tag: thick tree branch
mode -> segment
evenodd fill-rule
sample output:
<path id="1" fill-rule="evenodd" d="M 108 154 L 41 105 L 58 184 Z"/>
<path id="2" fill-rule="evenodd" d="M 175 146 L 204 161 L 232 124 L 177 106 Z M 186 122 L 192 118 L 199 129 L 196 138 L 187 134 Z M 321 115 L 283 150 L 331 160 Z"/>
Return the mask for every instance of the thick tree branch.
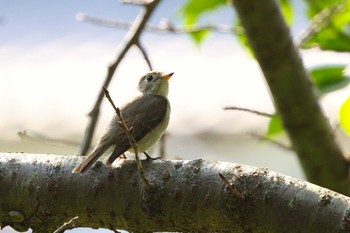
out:
<path id="1" fill-rule="evenodd" d="M 114 62 L 114 63 L 109 66 L 108 69 L 107 75 L 102 85 L 98 96 L 94 106 L 88 115 L 89 117 L 89 121 L 85 131 L 85 134 L 81 145 L 80 154 L 85 155 L 89 149 L 96 126 L 100 110 L 100 106 L 102 102 L 104 94 L 103 87 L 108 88 L 110 82 L 117 68 L 124 57 L 129 50 L 132 46 L 138 43 L 141 34 L 144 29 L 146 23 L 154 11 L 160 0 L 155 0 L 144 6 L 144 8 L 140 13 L 131 26 L 127 34 L 124 38 L 122 44 L 121 49 Z"/>
<path id="2" fill-rule="evenodd" d="M 275 0 L 266 0 L 263 5 L 260 1 L 251 0 L 238 0 L 233 2 L 248 37 L 249 42 L 264 74 L 275 102 L 275 107 L 281 116 L 283 124 L 291 140 L 293 148 L 298 155 L 307 177 L 310 181 L 345 194 L 350 194 L 350 185 L 348 173 L 349 166 L 345 161 L 339 148 L 336 144 L 329 125 L 322 112 L 313 91 L 312 85 L 303 65 L 302 61 L 294 45 L 287 26 L 284 21 L 283 17 Z"/>
<path id="3" fill-rule="evenodd" d="M 279 232 L 291 232 L 308 233 L 331 232 L 344 233 L 349 231 L 350 198 L 320 187 L 267 170 L 242 165 L 213 161 L 196 160 L 190 161 L 167 161 L 163 160 L 143 161 L 143 166 L 146 174 L 155 186 L 146 187 L 141 180 L 134 160 L 121 160 L 110 168 L 99 162 L 87 172 L 83 174 L 71 174 L 72 168 L 84 158 L 80 156 L 61 156 L 57 155 L 2 153 L 0 157 L 0 227 L 10 225 L 22 231 L 30 227 L 36 232 L 52 232 L 64 223 L 76 216 L 75 227 L 83 226 L 97 228 L 122 229 L 134 232 L 152 232 L 157 231 L 180 232 Z M 235 194 L 227 184 L 232 184 L 240 195 Z M 224 181 L 219 177 L 220 172 L 228 180 Z"/>

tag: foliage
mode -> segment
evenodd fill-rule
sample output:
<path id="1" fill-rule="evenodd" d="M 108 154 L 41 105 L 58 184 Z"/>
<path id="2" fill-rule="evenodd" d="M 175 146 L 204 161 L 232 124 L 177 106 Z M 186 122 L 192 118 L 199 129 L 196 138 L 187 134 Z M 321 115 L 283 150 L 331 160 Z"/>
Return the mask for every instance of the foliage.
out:
<path id="1" fill-rule="evenodd" d="M 181 14 L 184 19 L 185 25 L 185 27 L 191 27 L 195 24 L 197 23 L 201 16 L 207 13 L 211 13 L 218 9 L 219 8 L 224 6 L 228 2 L 225 0 L 210 0 L 204 1 L 188 0 L 183 6 L 181 10 Z M 209 33 L 209 30 L 201 30 L 198 32 L 194 32 L 190 33 L 191 38 L 192 38 L 197 45 L 199 45 L 205 38 Z"/>
<path id="2" fill-rule="evenodd" d="M 343 130 L 349 135 L 350 135 L 350 101 L 350 97 L 348 97 L 343 104 L 340 110 L 339 119 L 340 117 L 340 124 Z"/>
<path id="3" fill-rule="evenodd" d="M 314 31 L 307 41 L 302 44 L 302 48 L 308 48 L 317 46 L 323 50 L 327 50 L 349 52 L 350 50 L 350 29 L 349 31 L 350 17 L 349 11 L 350 9 L 350 0 L 342 0 L 338 1 L 332 0 L 321 1 L 313 0 L 306 0 L 308 8 L 307 11 L 309 18 L 313 18 L 312 25 Z"/>
<path id="4" fill-rule="evenodd" d="M 309 71 L 311 79 L 319 95 L 323 95 L 343 88 L 347 86 L 350 82 L 350 77 L 346 75 L 345 76 L 345 71 L 346 65 L 324 65 L 326 66 L 316 67 L 309 70 Z"/>
<path id="5" fill-rule="evenodd" d="M 350 0 L 305 0 L 305 16 L 310 20 L 309 27 L 306 31 L 306 35 L 303 39 L 300 47 L 305 49 L 313 47 L 317 47 L 323 50 L 350 52 Z M 321 66 L 310 68 L 309 71 L 310 77 L 319 98 L 329 93 L 346 87 L 350 81 L 350 77 L 344 74 L 347 65 L 330 65 L 326 64 Z M 184 20 L 186 26 L 192 26 L 199 22 L 200 18 L 209 13 L 214 14 L 217 9 L 224 7 L 232 7 L 227 3 L 231 1 L 217 0 L 202 1 L 188 0 L 181 10 L 181 14 Z M 280 117 L 277 112 L 271 119 L 265 136 L 271 137 L 278 134 L 284 132 Z M 295 14 L 291 0 L 279 0 L 280 7 L 287 23 L 291 25 L 293 21 L 293 15 Z M 342 107 L 340 115 L 340 123 L 345 130 L 350 133 L 350 100 L 348 99 Z M 201 31 L 196 33 L 192 33 L 191 37 L 198 46 L 209 33 L 206 31 Z M 237 38 L 241 45 L 251 53 L 246 36 L 240 33 Z M 236 20 L 231 20 L 236 28 L 241 28 L 240 22 Z"/>
<path id="6" fill-rule="evenodd" d="M 319 97 L 325 96 L 324 95 L 343 88 L 350 83 L 350 77 L 344 74 L 346 65 L 326 65 L 324 66 L 316 67 L 309 69 L 310 78 L 315 88 L 315 90 Z M 267 137 L 275 136 L 283 132 L 284 132 L 283 126 L 280 117 L 276 113 L 270 120 L 266 134 Z M 350 134 L 350 100 L 348 104 L 344 103 L 345 107 L 343 106 L 341 117 L 341 125 L 348 129 Z"/>

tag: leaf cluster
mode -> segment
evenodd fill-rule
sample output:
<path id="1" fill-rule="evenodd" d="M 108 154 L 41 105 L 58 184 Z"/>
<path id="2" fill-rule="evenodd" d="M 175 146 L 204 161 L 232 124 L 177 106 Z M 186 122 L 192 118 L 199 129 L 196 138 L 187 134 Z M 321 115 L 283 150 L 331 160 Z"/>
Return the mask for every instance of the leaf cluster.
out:
<path id="1" fill-rule="evenodd" d="M 316 48 L 335 52 L 350 52 L 350 0 L 305 0 L 300 4 L 304 4 L 305 11 L 303 13 L 308 22 L 308 27 L 304 31 L 299 33 L 304 36 L 297 45 L 302 49 Z M 327 94 L 341 89 L 347 86 L 350 81 L 350 76 L 345 74 L 347 64 L 324 64 L 319 66 L 308 69 L 309 76 L 314 86 L 316 94 L 320 98 Z M 232 4 L 235 3 L 228 0 L 213 0 L 203 1 L 187 0 L 180 11 L 180 14 L 186 27 L 192 27 L 197 24 L 202 22 L 210 15 L 217 14 L 220 9 L 225 8 L 229 8 L 233 10 Z M 296 9 L 295 4 L 290 0 L 278 0 L 280 7 L 286 21 L 292 28 L 294 16 L 301 11 Z M 343 104 L 340 109 L 339 118 L 340 126 L 350 135 L 350 96 Z M 276 113 L 270 120 L 266 135 L 270 137 L 278 134 L 284 131 L 279 115 Z M 210 33 L 209 29 L 204 30 L 188 34 L 198 46 L 199 46 Z M 250 49 L 247 38 L 243 32 L 236 35 L 241 45 L 249 51 Z M 243 31 L 239 21 L 233 13 L 232 25 L 238 31 Z"/>

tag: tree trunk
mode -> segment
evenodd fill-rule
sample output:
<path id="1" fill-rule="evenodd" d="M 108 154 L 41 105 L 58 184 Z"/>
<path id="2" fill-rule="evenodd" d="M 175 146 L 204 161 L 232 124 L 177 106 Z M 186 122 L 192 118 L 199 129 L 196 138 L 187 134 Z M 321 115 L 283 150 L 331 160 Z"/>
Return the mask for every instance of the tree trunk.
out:
<path id="1" fill-rule="evenodd" d="M 293 43 L 288 27 L 285 23 L 276 0 L 265 0 L 262 5 L 261 1 L 251 0 L 235 0 L 234 5 L 237 11 L 251 46 L 262 70 L 269 87 L 275 103 L 276 108 L 281 117 L 284 126 L 292 143 L 293 148 L 296 152 L 307 177 L 309 181 L 342 193 L 350 196 L 349 164 L 345 160 L 339 147 L 335 142 L 329 123 L 324 116 L 318 103 L 309 77 L 303 66 L 302 60 L 296 48 Z"/>

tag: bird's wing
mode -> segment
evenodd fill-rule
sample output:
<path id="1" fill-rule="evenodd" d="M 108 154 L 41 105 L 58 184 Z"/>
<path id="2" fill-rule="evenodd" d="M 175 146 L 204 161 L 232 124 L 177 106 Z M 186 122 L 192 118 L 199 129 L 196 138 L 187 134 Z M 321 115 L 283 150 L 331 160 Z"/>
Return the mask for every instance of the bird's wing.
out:
<path id="1" fill-rule="evenodd" d="M 121 113 L 122 117 L 130 131 L 136 142 L 140 141 L 143 137 L 151 131 L 160 123 L 161 123 L 165 116 L 169 105 L 167 98 L 159 95 L 150 94 L 146 94 L 139 97 L 130 103 L 125 106 L 121 109 Z M 117 142 L 118 142 L 113 152 L 107 161 L 107 165 L 113 164 L 113 161 L 126 151 L 131 148 L 129 140 L 124 130 L 119 130 Z"/>

